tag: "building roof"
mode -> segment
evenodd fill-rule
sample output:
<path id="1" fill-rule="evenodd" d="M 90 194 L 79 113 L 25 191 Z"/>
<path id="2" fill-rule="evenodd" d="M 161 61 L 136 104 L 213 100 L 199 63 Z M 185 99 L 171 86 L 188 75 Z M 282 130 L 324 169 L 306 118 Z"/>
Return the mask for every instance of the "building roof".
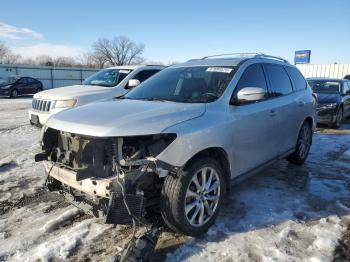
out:
<path id="1" fill-rule="evenodd" d="M 325 77 L 310 77 L 306 79 L 309 80 L 317 80 L 332 81 L 349 81 L 346 79 L 333 78 Z"/>

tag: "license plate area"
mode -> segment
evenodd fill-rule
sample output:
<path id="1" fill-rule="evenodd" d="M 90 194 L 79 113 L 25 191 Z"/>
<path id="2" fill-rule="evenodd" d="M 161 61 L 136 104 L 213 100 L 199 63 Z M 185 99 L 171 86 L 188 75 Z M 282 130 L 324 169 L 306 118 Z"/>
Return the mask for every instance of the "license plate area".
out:
<path id="1" fill-rule="evenodd" d="M 31 122 L 34 124 L 39 125 L 40 124 L 38 115 L 32 114 L 31 115 Z"/>

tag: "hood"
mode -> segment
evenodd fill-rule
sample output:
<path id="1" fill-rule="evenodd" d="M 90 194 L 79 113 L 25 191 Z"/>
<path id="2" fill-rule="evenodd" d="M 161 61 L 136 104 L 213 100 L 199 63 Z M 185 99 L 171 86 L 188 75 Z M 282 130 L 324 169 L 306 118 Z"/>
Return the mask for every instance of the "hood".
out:
<path id="1" fill-rule="evenodd" d="M 68 99 L 76 98 L 82 96 L 98 94 L 106 92 L 109 92 L 113 90 L 113 88 L 109 87 L 96 86 L 86 85 L 75 85 L 71 86 L 68 86 L 57 88 L 46 90 L 38 93 L 34 95 L 34 98 L 45 99 L 57 100 Z"/>
<path id="2" fill-rule="evenodd" d="M 329 94 L 321 93 L 317 93 L 317 99 L 318 103 L 322 104 L 331 103 L 336 103 L 340 101 L 341 99 L 341 98 L 340 94 Z"/>
<path id="3" fill-rule="evenodd" d="M 179 123 L 201 116 L 205 111 L 205 104 L 193 104 L 157 101 L 148 101 L 124 99 L 122 100 L 117 100 L 87 104 L 87 105 L 64 111 L 52 116 L 48 121 L 46 125 L 51 128 L 72 133 L 100 137 L 130 136 L 154 134 L 158 134 L 167 128 Z"/>
<path id="4" fill-rule="evenodd" d="M 8 84 L 0 83 L 0 87 L 7 86 L 7 85 L 11 85 L 13 84 Z"/>
<path id="5" fill-rule="evenodd" d="M 14 82 L 10 83 L 0 83 L 0 87 L 6 86 L 10 86 L 14 85 Z"/>

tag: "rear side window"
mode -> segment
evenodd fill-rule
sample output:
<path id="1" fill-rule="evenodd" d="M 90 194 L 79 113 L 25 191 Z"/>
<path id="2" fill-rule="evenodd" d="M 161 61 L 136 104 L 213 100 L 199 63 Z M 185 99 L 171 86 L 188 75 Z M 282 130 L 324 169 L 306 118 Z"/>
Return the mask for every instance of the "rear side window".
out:
<path id="1" fill-rule="evenodd" d="M 286 95 L 292 92 L 293 91 L 290 79 L 285 70 L 282 66 L 269 64 L 266 64 L 265 66 L 269 79 L 271 87 L 271 91 L 273 95 L 277 96 Z"/>
<path id="2" fill-rule="evenodd" d="M 265 77 L 264 72 L 261 65 L 259 64 L 253 64 L 246 69 L 242 75 L 237 85 L 236 89 L 236 93 L 242 89 L 242 88 L 249 87 L 257 87 L 265 89 L 267 92 L 267 86 Z"/>
<path id="3" fill-rule="evenodd" d="M 27 84 L 27 78 L 22 78 L 17 82 L 23 84 Z"/>
<path id="4" fill-rule="evenodd" d="M 291 79 L 295 90 L 305 90 L 307 86 L 307 85 L 306 81 L 302 75 L 299 71 L 298 69 L 290 67 L 285 67 L 285 68 L 289 75 Z"/>
<path id="5" fill-rule="evenodd" d="M 161 70 L 145 70 L 140 72 L 139 72 L 135 78 L 136 79 L 137 79 L 141 82 L 145 81 L 147 79 L 155 74 Z"/>

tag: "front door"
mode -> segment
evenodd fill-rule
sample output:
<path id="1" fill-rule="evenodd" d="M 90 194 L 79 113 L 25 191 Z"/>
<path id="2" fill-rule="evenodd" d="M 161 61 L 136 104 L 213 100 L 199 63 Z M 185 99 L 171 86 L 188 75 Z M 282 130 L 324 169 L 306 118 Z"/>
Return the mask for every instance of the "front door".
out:
<path id="1" fill-rule="evenodd" d="M 234 95 L 243 88 L 248 87 L 257 87 L 265 89 L 267 94 L 265 99 L 247 104 L 230 106 L 229 111 L 229 116 L 232 121 L 232 128 L 227 132 L 232 132 L 232 146 L 231 151 L 232 159 L 229 159 L 233 165 L 234 174 L 239 175 L 249 171 L 271 160 L 277 156 L 279 152 L 278 143 L 280 139 L 280 114 L 279 109 L 274 101 L 269 97 L 265 74 L 261 64 L 253 64 L 246 69 L 242 75 L 235 89 Z"/>

